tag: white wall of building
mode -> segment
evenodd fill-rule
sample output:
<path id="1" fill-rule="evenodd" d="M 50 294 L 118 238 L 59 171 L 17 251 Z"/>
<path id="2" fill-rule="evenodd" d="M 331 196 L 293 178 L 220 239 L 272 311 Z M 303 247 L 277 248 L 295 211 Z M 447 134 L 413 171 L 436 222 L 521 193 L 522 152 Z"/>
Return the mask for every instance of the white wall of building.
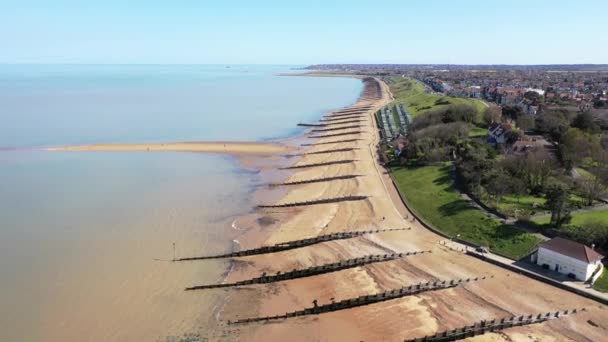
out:
<path id="1" fill-rule="evenodd" d="M 587 264 L 586 262 L 560 254 L 551 250 L 540 247 L 537 253 L 537 259 L 536 263 L 541 266 L 545 264 L 549 265 L 550 270 L 556 271 L 556 264 L 558 272 L 566 275 L 570 273 L 574 274 L 578 280 L 584 281 L 588 279 L 599 264 L 599 260 L 591 264 Z"/>

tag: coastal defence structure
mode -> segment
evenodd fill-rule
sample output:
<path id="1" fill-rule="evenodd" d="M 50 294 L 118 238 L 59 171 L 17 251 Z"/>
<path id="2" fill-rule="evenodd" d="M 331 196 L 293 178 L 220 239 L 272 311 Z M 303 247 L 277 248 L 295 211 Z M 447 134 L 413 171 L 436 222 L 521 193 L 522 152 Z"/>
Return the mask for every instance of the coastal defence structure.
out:
<path id="1" fill-rule="evenodd" d="M 346 143 L 350 143 L 360 141 L 364 139 L 357 138 L 355 139 L 349 139 L 334 141 L 325 142 L 313 143 L 309 143 L 301 144 L 301 146 L 311 146 L 324 145 L 331 144 Z"/>
<path id="2" fill-rule="evenodd" d="M 576 309 L 571 310 L 557 311 L 553 312 L 541 313 L 534 315 L 529 315 L 513 316 L 509 318 L 493 319 L 489 321 L 483 320 L 472 325 L 438 333 L 434 335 L 405 340 L 405 342 L 426 342 L 453 341 L 460 340 L 484 334 L 490 332 L 495 332 L 514 327 L 522 326 L 541 323 L 551 320 L 560 318 L 567 315 L 575 314 L 579 311 Z M 584 307 L 581 311 L 585 311 Z"/>
<path id="3" fill-rule="evenodd" d="M 360 129 L 364 127 L 360 125 L 351 125 L 349 126 L 345 126 L 328 128 L 318 129 L 314 129 L 310 132 L 316 133 L 334 131 L 348 129 Z"/>
<path id="4" fill-rule="evenodd" d="M 349 159 L 347 160 L 342 160 L 325 162 L 321 163 L 305 164 L 286 167 L 278 168 L 282 170 L 294 169 L 309 168 L 339 164 L 347 164 L 357 162 L 357 160 Z"/>
<path id="5" fill-rule="evenodd" d="M 323 182 L 328 182 L 338 180 L 354 179 L 363 175 L 353 174 L 349 175 L 345 175 L 330 177 L 317 178 L 294 181 L 279 183 L 273 183 L 269 184 L 270 187 L 283 186 L 298 185 L 303 184 L 307 184 Z"/>
<path id="6" fill-rule="evenodd" d="M 367 118 L 365 115 L 354 115 L 352 116 L 340 118 L 335 118 L 327 117 L 329 118 L 320 119 L 320 122 L 327 125 L 330 124 L 339 124 L 343 122 L 354 121 L 358 121 L 360 122 Z"/>
<path id="7" fill-rule="evenodd" d="M 314 155 L 319 154 L 327 154 L 341 152 L 348 152 L 358 150 L 360 149 L 355 147 L 351 147 L 349 148 L 341 148 L 326 150 L 317 151 L 313 152 L 307 152 L 298 154 L 294 154 L 294 156 Z"/>
<path id="8" fill-rule="evenodd" d="M 362 134 L 367 132 L 365 131 L 351 131 L 353 132 L 348 132 L 332 134 L 322 135 L 313 136 L 309 136 L 309 138 L 313 138 L 317 139 L 340 136 L 351 135 L 357 135 Z"/>
<path id="9" fill-rule="evenodd" d="M 409 230 L 412 228 L 395 228 L 357 231 L 348 231 L 317 236 L 305 239 L 295 240 L 285 242 L 273 245 L 230 253 L 206 256 L 190 257 L 175 259 L 176 262 L 185 261 L 203 260 L 214 259 L 240 257 L 273 253 L 300 248 L 330 241 L 349 239 L 369 234 L 374 234 L 386 232 L 401 231 Z"/>
<path id="10" fill-rule="evenodd" d="M 241 324 L 257 322 L 262 322 L 311 315 L 315 315 L 357 307 L 381 302 L 426 292 L 452 288 L 474 281 L 485 280 L 486 276 L 479 278 L 471 278 L 446 281 L 448 280 L 421 283 L 379 293 L 370 295 L 365 295 L 328 304 L 318 305 L 316 300 L 313 302 L 314 306 L 300 310 L 286 313 L 282 315 L 268 316 L 251 318 L 232 321 L 228 321 L 228 324 Z"/>
<path id="11" fill-rule="evenodd" d="M 259 277 L 231 283 L 216 284 L 192 286 L 185 289 L 186 291 L 219 288 L 234 287 L 259 284 L 265 284 L 324 274 L 374 263 L 385 262 L 411 256 L 427 253 L 431 253 L 431 251 L 414 251 L 416 252 L 397 253 L 378 255 L 370 255 L 363 257 L 345 260 L 338 262 L 296 270 L 296 269 L 284 273 L 278 272 L 274 275 L 267 275 L 264 273 Z"/>
<path id="12" fill-rule="evenodd" d="M 325 204 L 342 202 L 357 201 L 364 200 L 368 198 L 368 196 L 362 195 L 354 195 L 352 196 L 344 196 L 332 198 L 321 199 L 305 201 L 292 202 L 280 204 L 268 205 L 258 205 L 257 208 L 283 208 L 290 207 L 305 206 L 321 204 Z"/>

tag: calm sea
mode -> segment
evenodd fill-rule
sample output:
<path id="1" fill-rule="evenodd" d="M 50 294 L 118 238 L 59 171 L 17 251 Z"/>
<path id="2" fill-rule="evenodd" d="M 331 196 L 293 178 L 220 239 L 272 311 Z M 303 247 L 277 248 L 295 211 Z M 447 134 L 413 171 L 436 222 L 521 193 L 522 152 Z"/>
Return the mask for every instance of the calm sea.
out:
<path id="1" fill-rule="evenodd" d="M 39 146 L 112 142 L 149 142 L 203 140 L 267 140 L 297 134 L 296 122 L 315 120 L 325 111 L 347 105 L 355 101 L 362 87 L 358 80 L 333 78 L 284 77 L 276 75 L 291 68 L 284 66 L 50 66 L 2 65 L 0 71 L 0 341 L 69 340 L 111 341 L 164 340 L 169 337 L 192 333 L 210 334 L 214 326 L 214 316 L 222 300 L 223 292 L 187 293 L 181 290 L 188 285 L 221 281 L 227 267 L 225 260 L 177 264 L 164 261 L 172 258 L 174 241 L 178 256 L 225 252 L 232 248 L 227 232 L 234 217 L 251 209 L 250 193 L 257 180 L 255 174 L 238 169 L 234 160 L 226 156 L 186 153 L 73 153 L 40 151 Z"/>

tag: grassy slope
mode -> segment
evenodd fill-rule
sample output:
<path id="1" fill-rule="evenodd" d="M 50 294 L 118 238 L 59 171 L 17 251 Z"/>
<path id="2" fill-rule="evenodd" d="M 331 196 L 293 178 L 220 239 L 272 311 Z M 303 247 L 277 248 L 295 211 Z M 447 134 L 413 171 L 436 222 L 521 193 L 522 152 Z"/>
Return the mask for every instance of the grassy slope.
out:
<path id="1" fill-rule="evenodd" d="M 608 292 L 608 271 L 605 267 L 602 273 L 602 274 L 596 281 L 593 285 L 594 289 L 601 292 Z"/>
<path id="2" fill-rule="evenodd" d="M 488 135 L 488 129 L 479 127 L 472 127 L 469 133 L 469 137 L 484 137 Z"/>
<path id="3" fill-rule="evenodd" d="M 608 209 L 604 210 L 595 210 L 576 212 L 572 214 L 572 220 L 568 225 L 576 226 L 580 226 L 584 225 L 589 221 L 595 221 L 608 222 Z M 550 220 L 550 216 L 542 216 L 544 217 L 534 218 L 532 221 L 537 224 L 542 225 L 548 224 Z"/>
<path id="4" fill-rule="evenodd" d="M 517 197 L 509 195 L 502 198 L 496 209 L 501 213 L 507 215 L 511 215 L 517 210 L 523 211 L 534 214 L 539 213 L 545 211 L 544 206 L 546 200 L 542 197 L 537 197 L 529 195 Z"/>
<path id="5" fill-rule="evenodd" d="M 518 259 L 526 255 L 539 243 L 538 239 L 532 235 L 520 231 L 510 226 L 504 225 L 492 218 L 487 216 L 480 210 L 470 206 L 468 202 L 461 199 L 459 193 L 453 188 L 448 166 L 398 167 L 393 168 L 393 175 L 400 190 L 413 210 L 426 221 L 438 229 L 452 236 L 460 234 L 462 238 L 480 245 L 488 246 L 493 251 L 512 258 Z"/>
<path id="6" fill-rule="evenodd" d="M 427 92 L 424 86 L 417 81 L 409 78 L 392 77 L 389 85 L 396 102 L 403 102 L 406 106 L 411 116 L 414 117 L 432 109 L 435 109 L 447 106 L 449 104 L 438 105 L 434 103 L 439 100 L 446 101 L 452 104 L 467 104 L 473 106 L 481 113 L 485 110 L 485 106 L 482 101 L 475 99 L 441 96 Z"/>

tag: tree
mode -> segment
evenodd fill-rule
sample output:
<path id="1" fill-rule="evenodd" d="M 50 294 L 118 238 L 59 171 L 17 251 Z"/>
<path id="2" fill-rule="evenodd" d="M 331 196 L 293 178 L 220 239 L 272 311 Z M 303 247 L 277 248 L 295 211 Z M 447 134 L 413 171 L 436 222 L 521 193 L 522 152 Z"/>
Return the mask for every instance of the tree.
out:
<path id="1" fill-rule="evenodd" d="M 486 187 L 486 189 L 490 195 L 494 196 L 498 205 L 502 197 L 510 192 L 511 188 L 511 178 L 509 174 L 502 169 L 498 169 L 493 175 L 490 180 Z"/>
<path id="2" fill-rule="evenodd" d="M 498 106 L 492 105 L 485 109 L 483 117 L 484 117 L 484 122 L 489 125 L 490 124 L 494 122 L 500 122 L 502 117 L 502 108 Z"/>
<path id="3" fill-rule="evenodd" d="M 539 192 L 544 189 L 547 181 L 555 168 L 555 162 L 551 155 L 544 149 L 540 149 L 538 150 L 534 150 L 523 155 L 508 155 L 500 162 L 502 167 L 506 170 L 513 176 L 523 180 L 530 192 Z"/>
<path id="4" fill-rule="evenodd" d="M 608 103 L 606 101 L 602 100 L 597 100 L 595 101 L 594 102 L 594 107 L 597 108 L 603 108 L 608 107 Z"/>
<path id="5" fill-rule="evenodd" d="M 539 100 L 541 95 L 534 91 L 528 91 L 524 93 L 524 98 L 532 102 L 535 102 Z"/>
<path id="6" fill-rule="evenodd" d="M 569 115 L 567 111 L 555 110 L 551 110 L 553 111 L 548 111 L 538 116 L 536 120 L 536 129 L 543 133 L 547 134 L 555 141 L 560 142 L 563 134 L 567 131 L 570 125 L 570 120 Z"/>
<path id="7" fill-rule="evenodd" d="M 593 175 L 588 176 L 584 176 L 579 180 L 577 182 L 578 187 L 586 201 L 587 206 L 591 206 L 596 199 L 605 192 L 608 188 L 600 178 Z"/>
<path id="8" fill-rule="evenodd" d="M 557 183 L 550 186 L 546 194 L 546 206 L 551 210 L 551 217 L 550 224 L 554 225 L 556 228 L 560 228 L 563 224 L 568 222 L 571 218 L 570 214 L 571 208 L 569 189 L 563 184 Z"/>
<path id="9" fill-rule="evenodd" d="M 511 129 L 505 133 L 506 141 L 507 144 L 510 145 L 514 144 L 515 142 L 519 140 L 519 139 L 522 135 L 521 131 L 515 129 Z"/>
<path id="10" fill-rule="evenodd" d="M 590 157 L 595 154 L 596 151 L 601 148 L 599 140 L 596 136 L 588 134 L 577 128 L 570 128 L 562 135 L 561 142 L 559 146 L 559 150 L 561 159 L 567 169 L 571 169 L 580 163 L 583 159 Z"/>
<path id="11" fill-rule="evenodd" d="M 589 112 L 584 112 L 577 115 L 573 121 L 572 126 L 591 133 L 597 133 L 601 130 L 598 124 L 596 124 L 593 115 Z"/>
<path id="12" fill-rule="evenodd" d="M 587 245 L 595 244 L 597 246 L 604 249 L 608 249 L 608 224 L 604 222 L 591 220 L 585 222 L 582 226 L 565 226 L 559 231 L 574 240 L 575 240 Z"/>
<path id="13" fill-rule="evenodd" d="M 535 126 L 535 121 L 533 117 L 526 115 L 519 117 L 516 122 L 517 127 L 524 131 L 527 131 L 534 128 Z"/>
<path id="14" fill-rule="evenodd" d="M 504 117 L 508 118 L 512 120 L 516 121 L 518 117 L 524 115 L 523 110 L 518 106 L 505 106 L 502 111 Z"/>

